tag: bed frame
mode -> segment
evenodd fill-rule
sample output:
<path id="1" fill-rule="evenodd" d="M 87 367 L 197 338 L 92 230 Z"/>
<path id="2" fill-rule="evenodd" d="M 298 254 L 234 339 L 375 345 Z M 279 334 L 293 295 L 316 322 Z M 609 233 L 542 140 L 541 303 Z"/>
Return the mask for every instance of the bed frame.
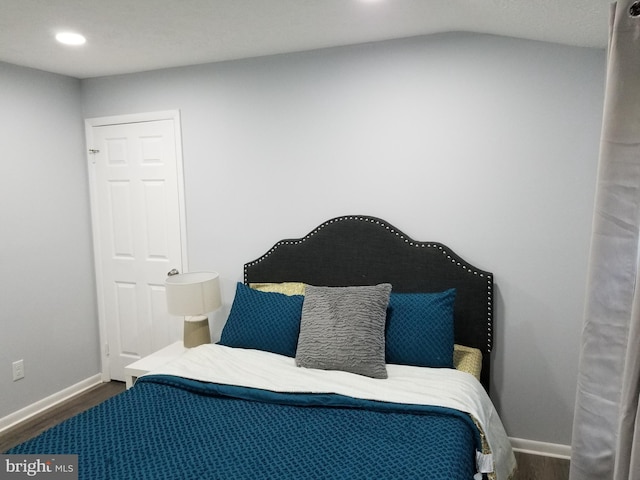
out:
<path id="1" fill-rule="evenodd" d="M 268 282 L 300 282 L 321 286 L 373 285 L 386 282 L 391 283 L 394 292 L 437 292 L 452 288 L 457 288 L 455 308 L 455 343 L 480 349 L 483 354 L 481 382 L 489 393 L 490 375 L 490 355 L 493 345 L 493 275 L 466 262 L 445 245 L 435 242 L 425 242 L 415 241 L 387 222 L 378 218 L 358 215 L 337 217 L 323 223 L 303 238 L 278 241 L 266 254 L 244 265 L 244 280 L 245 284 Z"/>

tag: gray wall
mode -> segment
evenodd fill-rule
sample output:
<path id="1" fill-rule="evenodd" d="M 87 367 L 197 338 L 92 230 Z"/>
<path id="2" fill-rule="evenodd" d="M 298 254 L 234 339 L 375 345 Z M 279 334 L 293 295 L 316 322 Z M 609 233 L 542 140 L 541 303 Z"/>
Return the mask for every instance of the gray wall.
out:
<path id="1" fill-rule="evenodd" d="M 493 271 L 498 289 L 497 341 L 493 395 L 511 437 L 570 445 L 587 261 L 603 97 L 605 51 L 469 34 L 446 34 L 419 38 L 82 81 L 83 108 L 86 117 L 180 108 L 182 116 L 190 269 L 214 269 L 220 271 L 228 309 L 244 262 L 256 258 L 280 238 L 303 236 L 324 220 L 337 215 L 359 213 L 382 217 L 417 240 L 439 240 L 479 267 Z"/>
<path id="2" fill-rule="evenodd" d="M 1 102 L 10 102 L 0 115 L 3 135 L 8 134 L 10 166 L 17 173 L 3 192 L 3 218 L 11 233 L 2 250 L 2 266 L 21 281 L 1 280 L 3 300 L 1 358 L 6 367 L 0 383 L 0 416 L 98 372 L 97 326 L 90 260 L 90 228 L 81 118 L 172 109 L 181 110 L 190 269 L 217 269 L 223 277 L 223 291 L 228 311 L 244 262 L 256 258 L 280 238 L 302 236 L 326 219 L 343 214 L 360 213 L 381 216 L 417 240 L 440 240 L 480 268 L 494 271 L 498 295 L 493 397 L 511 437 L 565 444 L 570 442 L 604 84 L 605 51 L 469 34 L 449 34 L 81 81 L 71 79 L 0 65 Z M 10 360 L 26 358 L 27 379 L 11 383 Z M 38 273 L 40 295 L 34 300 L 25 283 L 28 271 Z M 16 111 L 25 115 L 27 125 L 16 124 Z M 224 312 L 216 318 L 215 332 L 221 328 Z M 72 266 L 62 283 L 58 272 Z M 33 380 L 34 367 L 43 372 Z"/>
<path id="3" fill-rule="evenodd" d="M 11 65 L 0 62 L 0 133 L 2 149 L 2 173 L 0 177 L 0 224 L 2 228 L 0 255 L 0 418 L 87 378 L 99 372 L 98 326 L 97 321 L 88 191 L 84 149 L 84 131 L 80 101 L 80 82 L 75 79 Z M 12 382 L 12 361 L 24 359 L 25 379 Z"/>

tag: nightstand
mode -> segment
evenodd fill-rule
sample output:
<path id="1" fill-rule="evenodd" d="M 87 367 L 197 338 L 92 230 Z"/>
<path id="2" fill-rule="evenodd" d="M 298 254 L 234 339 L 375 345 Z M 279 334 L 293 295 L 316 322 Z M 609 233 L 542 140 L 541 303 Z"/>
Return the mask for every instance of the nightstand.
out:
<path id="1" fill-rule="evenodd" d="M 124 369 L 125 380 L 127 389 L 131 388 L 139 376 L 141 376 L 177 358 L 189 349 L 184 347 L 183 341 L 178 341 L 163 348 L 126 366 Z"/>

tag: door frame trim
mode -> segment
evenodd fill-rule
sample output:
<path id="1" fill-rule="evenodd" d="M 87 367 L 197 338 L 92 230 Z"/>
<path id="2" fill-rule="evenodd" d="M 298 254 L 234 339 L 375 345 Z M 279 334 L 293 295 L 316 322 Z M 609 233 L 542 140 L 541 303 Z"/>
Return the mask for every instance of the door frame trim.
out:
<path id="1" fill-rule="evenodd" d="M 181 248 L 181 261 L 182 269 L 185 270 L 188 263 L 187 254 L 186 211 L 184 181 L 180 111 L 176 110 L 161 111 L 90 118 L 85 119 L 85 132 L 89 190 L 94 256 L 94 262 L 97 300 L 102 382 L 110 381 L 108 341 L 104 299 L 102 292 L 102 270 L 100 252 L 102 251 L 99 236 L 96 175 L 92 155 L 89 150 L 93 148 L 93 127 L 167 120 L 173 120 L 176 146 L 177 182 L 179 202 Z"/>

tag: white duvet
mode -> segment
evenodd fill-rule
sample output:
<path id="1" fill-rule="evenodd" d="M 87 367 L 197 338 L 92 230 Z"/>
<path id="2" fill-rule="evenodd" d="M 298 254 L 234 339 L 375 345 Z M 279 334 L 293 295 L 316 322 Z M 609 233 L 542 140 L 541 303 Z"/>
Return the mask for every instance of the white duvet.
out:
<path id="1" fill-rule="evenodd" d="M 215 344 L 207 344 L 188 350 L 184 355 L 149 373 L 156 374 L 173 375 L 201 381 L 255 388 L 277 392 L 300 393 L 334 393 L 362 399 L 407 404 L 432 405 L 451 408 L 470 414 L 483 431 L 490 450 L 490 455 L 478 455 L 478 467 L 480 472 L 493 474 L 497 480 L 507 480 L 513 472 L 516 464 L 510 443 L 498 414 L 481 384 L 470 374 L 450 369 L 437 369 L 387 364 L 388 378 L 381 380 L 345 372 L 310 369 L 296 367 L 294 358 L 262 351 L 227 347 Z"/>

